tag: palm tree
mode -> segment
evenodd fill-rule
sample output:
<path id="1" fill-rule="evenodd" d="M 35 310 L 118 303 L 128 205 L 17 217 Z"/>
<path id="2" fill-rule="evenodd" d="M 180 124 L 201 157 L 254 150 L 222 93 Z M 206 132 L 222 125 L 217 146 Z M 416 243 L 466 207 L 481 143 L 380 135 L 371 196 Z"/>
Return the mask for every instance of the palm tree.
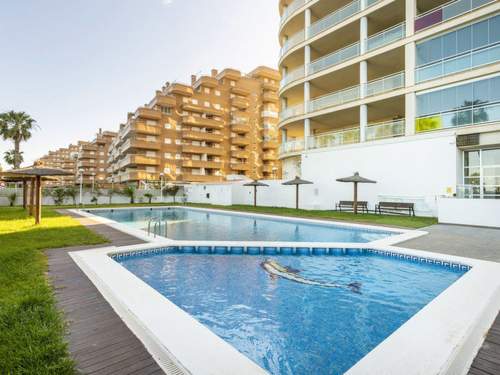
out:
<path id="1" fill-rule="evenodd" d="M 15 169 L 19 168 L 22 162 L 22 155 L 20 151 L 20 146 L 21 142 L 26 141 L 31 138 L 33 130 L 37 129 L 36 121 L 30 117 L 27 113 L 10 111 L 0 114 L 0 134 L 4 140 L 12 140 L 14 143 L 13 157 L 12 164 Z"/>
<path id="2" fill-rule="evenodd" d="M 7 164 L 12 165 L 15 169 L 15 150 L 9 150 L 11 151 L 6 151 L 4 154 L 4 159 Z M 24 161 L 23 152 L 19 152 L 17 160 L 19 160 L 19 164 L 20 164 Z"/>

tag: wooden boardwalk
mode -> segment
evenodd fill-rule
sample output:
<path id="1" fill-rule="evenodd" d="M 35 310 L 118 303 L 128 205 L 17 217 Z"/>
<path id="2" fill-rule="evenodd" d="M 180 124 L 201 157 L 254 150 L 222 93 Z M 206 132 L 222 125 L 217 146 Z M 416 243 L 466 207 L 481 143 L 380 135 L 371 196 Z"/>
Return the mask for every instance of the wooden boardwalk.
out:
<path id="1" fill-rule="evenodd" d="M 165 374 L 164 373 L 134 334 L 127 327 L 90 281 L 69 256 L 67 252 L 88 249 L 90 246 L 48 250 L 49 276 L 52 281 L 59 309 L 65 314 L 68 325 L 68 339 L 70 352 L 77 365 L 78 371 L 83 374 L 102 375 L 100 374 L 131 375 Z M 500 313 L 490 330 L 482 347 L 473 362 L 468 375 L 500 375 Z M 80 221 L 94 231 L 109 239 L 113 246 L 124 246 L 142 243 L 141 240 L 102 224 L 97 224 L 92 220 L 79 217 Z"/>
<path id="2" fill-rule="evenodd" d="M 68 326 L 68 334 L 69 350 L 72 357 L 76 362 L 77 370 L 83 374 L 101 375 L 105 374 L 128 375 L 135 375 L 164 374 L 164 373 L 136 336 L 132 333 L 87 277 L 73 261 L 67 252 L 90 248 L 86 246 L 82 248 L 76 247 L 50 250 L 46 252 L 49 266 L 49 276 L 52 281 L 58 306 L 65 316 Z M 104 225 L 96 225 L 87 219 L 79 219 L 94 231 L 108 238 L 114 246 L 123 246 L 137 244 L 143 241 Z"/>

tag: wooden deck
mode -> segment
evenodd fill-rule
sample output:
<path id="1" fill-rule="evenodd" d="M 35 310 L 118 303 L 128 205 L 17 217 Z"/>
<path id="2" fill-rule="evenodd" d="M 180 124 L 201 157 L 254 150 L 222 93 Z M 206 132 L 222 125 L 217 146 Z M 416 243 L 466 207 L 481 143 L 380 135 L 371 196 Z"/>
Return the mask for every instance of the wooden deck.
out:
<path id="1" fill-rule="evenodd" d="M 72 357 L 76 362 L 77 370 L 83 374 L 101 375 L 105 374 L 128 375 L 136 375 L 165 374 L 142 344 L 123 322 L 86 276 L 74 262 L 67 252 L 90 248 L 87 246 L 83 248 L 76 247 L 51 250 L 47 251 L 49 270 L 49 276 L 52 281 L 58 306 L 65 316 L 68 326 L 68 334 L 69 350 Z M 96 225 L 87 219 L 81 220 L 93 230 L 109 239 L 113 245 L 122 246 L 137 244 L 142 241 L 104 225 Z"/>
<path id="2" fill-rule="evenodd" d="M 81 250 L 90 248 L 87 246 L 82 248 L 74 247 L 47 251 L 49 267 L 49 276 L 52 280 L 58 305 L 65 315 L 68 325 L 68 339 L 70 352 L 77 365 L 77 370 L 84 374 L 101 375 L 101 374 L 132 375 L 165 374 L 141 343 L 122 321 L 90 281 L 69 256 L 68 252 Z M 482 347 L 473 362 L 468 375 L 500 375 L 500 313 L 488 334 Z M 92 230 L 108 238 L 113 246 L 124 246 L 142 243 L 142 241 L 105 225 L 97 224 L 91 220 L 84 218 L 79 218 L 81 222 Z"/>

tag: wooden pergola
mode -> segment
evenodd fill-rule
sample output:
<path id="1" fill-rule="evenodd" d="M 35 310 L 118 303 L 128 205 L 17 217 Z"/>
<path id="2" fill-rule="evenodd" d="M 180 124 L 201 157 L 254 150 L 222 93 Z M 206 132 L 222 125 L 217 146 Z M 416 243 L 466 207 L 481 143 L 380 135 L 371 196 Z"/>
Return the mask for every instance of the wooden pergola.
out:
<path id="1" fill-rule="evenodd" d="M 23 182 L 23 209 L 29 208 L 29 214 L 35 217 L 35 224 L 38 225 L 41 221 L 42 195 L 42 180 L 55 180 L 51 177 L 64 176 L 68 176 L 73 174 L 60 169 L 50 168 L 46 168 L 40 165 L 32 165 L 34 166 L 4 172 L 0 172 L 0 180 L 7 182 Z M 30 188 L 30 193 L 28 197 L 28 183 Z"/>

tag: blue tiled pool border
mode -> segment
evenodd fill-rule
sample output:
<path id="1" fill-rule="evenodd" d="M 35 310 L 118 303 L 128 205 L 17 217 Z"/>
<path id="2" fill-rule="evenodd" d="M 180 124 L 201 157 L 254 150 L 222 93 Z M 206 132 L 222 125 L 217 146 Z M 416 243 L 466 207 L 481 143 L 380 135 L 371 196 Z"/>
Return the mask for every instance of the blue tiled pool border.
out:
<path id="1" fill-rule="evenodd" d="M 108 255 L 114 260 L 119 260 L 127 258 L 139 257 L 147 255 L 172 254 L 227 255 L 283 255 L 306 256 L 331 256 L 360 255 L 369 253 L 377 255 L 390 257 L 417 263 L 422 263 L 433 264 L 453 269 L 469 271 L 472 267 L 465 264 L 440 260 L 427 257 L 422 257 L 384 250 L 365 248 L 318 247 L 300 246 L 293 247 L 289 246 L 216 246 L 211 246 L 198 245 L 194 246 L 178 245 L 176 246 L 168 246 L 149 249 L 117 252 Z"/>

